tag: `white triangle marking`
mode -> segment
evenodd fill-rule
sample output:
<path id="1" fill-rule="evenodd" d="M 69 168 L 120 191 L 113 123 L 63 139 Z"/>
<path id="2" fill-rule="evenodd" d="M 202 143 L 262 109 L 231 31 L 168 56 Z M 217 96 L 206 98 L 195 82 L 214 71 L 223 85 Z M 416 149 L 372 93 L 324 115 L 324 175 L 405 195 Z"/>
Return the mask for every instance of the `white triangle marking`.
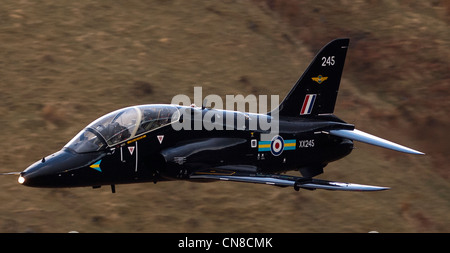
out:
<path id="1" fill-rule="evenodd" d="M 133 155 L 133 154 L 135 147 L 133 146 L 129 146 L 128 149 L 131 155 Z"/>

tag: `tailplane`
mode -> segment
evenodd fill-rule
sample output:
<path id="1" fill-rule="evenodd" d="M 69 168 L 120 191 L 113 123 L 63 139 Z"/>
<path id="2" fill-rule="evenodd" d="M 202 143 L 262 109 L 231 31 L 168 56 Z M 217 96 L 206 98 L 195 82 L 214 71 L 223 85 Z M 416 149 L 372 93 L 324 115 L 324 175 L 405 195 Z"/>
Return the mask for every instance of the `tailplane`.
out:
<path id="1" fill-rule="evenodd" d="M 333 40 L 321 49 L 312 62 L 291 90 L 278 107 L 278 112 L 280 116 L 300 117 L 316 116 L 322 114 L 333 114 L 345 60 L 347 50 L 349 43 L 349 38 L 347 38 Z"/>
<path id="2" fill-rule="evenodd" d="M 424 153 L 392 142 L 370 134 L 364 132 L 356 129 L 351 130 L 345 129 L 337 129 L 329 131 L 329 134 L 365 143 L 393 150 L 410 154 L 424 155 Z"/>

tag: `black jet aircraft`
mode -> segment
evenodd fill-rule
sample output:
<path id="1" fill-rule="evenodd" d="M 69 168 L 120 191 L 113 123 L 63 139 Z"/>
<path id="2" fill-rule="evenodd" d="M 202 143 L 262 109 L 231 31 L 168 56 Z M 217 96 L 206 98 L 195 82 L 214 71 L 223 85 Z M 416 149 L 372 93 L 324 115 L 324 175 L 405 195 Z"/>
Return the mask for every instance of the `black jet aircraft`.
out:
<path id="1" fill-rule="evenodd" d="M 112 112 L 94 121 L 80 132 L 59 151 L 36 162 L 22 172 L 3 174 L 19 174 L 19 184 L 35 187 L 75 187 L 90 186 L 97 188 L 103 185 L 110 185 L 113 193 L 117 184 L 184 180 L 200 182 L 222 181 L 231 181 L 266 184 L 283 187 L 292 187 L 297 191 L 301 188 L 312 190 L 318 189 L 354 191 L 372 191 L 385 190 L 390 188 L 329 181 L 312 178 L 322 173 L 326 165 L 350 154 L 354 147 L 353 141 L 358 141 L 411 154 L 424 154 L 417 151 L 355 129 L 354 125 L 346 123 L 333 114 L 349 42 L 348 38 L 334 40 L 321 49 L 307 69 L 277 108 L 266 114 L 258 114 L 191 106 L 154 104 L 133 106 Z M 180 124 L 193 126 L 206 115 L 216 126 L 223 125 L 212 130 L 177 129 L 173 126 Z M 261 128 L 260 120 L 270 121 L 274 120 L 278 117 L 278 128 L 276 134 L 270 136 L 269 130 Z M 283 174 L 288 171 L 299 171 L 301 176 Z M 234 119 L 234 123 L 230 126 L 225 119 Z M 249 127 L 254 122 L 258 122 L 253 129 Z"/>

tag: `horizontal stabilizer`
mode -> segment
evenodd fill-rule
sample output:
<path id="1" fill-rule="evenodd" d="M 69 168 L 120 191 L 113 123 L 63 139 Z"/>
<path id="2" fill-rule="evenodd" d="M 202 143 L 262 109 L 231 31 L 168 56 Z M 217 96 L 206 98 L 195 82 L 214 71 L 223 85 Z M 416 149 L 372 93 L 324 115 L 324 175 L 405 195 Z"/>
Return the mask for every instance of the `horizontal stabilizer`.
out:
<path id="1" fill-rule="evenodd" d="M 190 176 L 191 179 L 216 180 L 230 181 L 251 183 L 255 183 L 271 185 L 283 187 L 291 186 L 297 189 L 302 188 L 311 190 L 318 189 L 332 190 L 351 191 L 378 191 L 390 189 L 387 187 L 383 187 L 366 185 L 347 183 L 329 181 L 317 179 L 291 176 L 283 175 L 266 175 L 262 174 L 254 175 L 222 175 L 200 174 L 195 174 Z"/>
<path id="2" fill-rule="evenodd" d="M 424 155 L 424 153 L 392 142 L 378 137 L 361 131 L 356 129 L 352 130 L 346 130 L 343 129 L 339 130 L 330 130 L 329 134 L 349 139 L 366 143 L 398 151 L 411 154 L 417 154 Z"/>

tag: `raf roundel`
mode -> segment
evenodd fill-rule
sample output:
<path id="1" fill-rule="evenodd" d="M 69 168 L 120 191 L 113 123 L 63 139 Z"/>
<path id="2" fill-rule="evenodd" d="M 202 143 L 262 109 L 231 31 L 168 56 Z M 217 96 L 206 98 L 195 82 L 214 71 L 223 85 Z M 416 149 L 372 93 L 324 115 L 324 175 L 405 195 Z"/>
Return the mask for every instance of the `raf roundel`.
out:
<path id="1" fill-rule="evenodd" d="M 284 149 L 284 141 L 282 137 L 278 135 L 274 137 L 271 142 L 271 153 L 275 156 L 277 156 L 281 154 Z"/>

